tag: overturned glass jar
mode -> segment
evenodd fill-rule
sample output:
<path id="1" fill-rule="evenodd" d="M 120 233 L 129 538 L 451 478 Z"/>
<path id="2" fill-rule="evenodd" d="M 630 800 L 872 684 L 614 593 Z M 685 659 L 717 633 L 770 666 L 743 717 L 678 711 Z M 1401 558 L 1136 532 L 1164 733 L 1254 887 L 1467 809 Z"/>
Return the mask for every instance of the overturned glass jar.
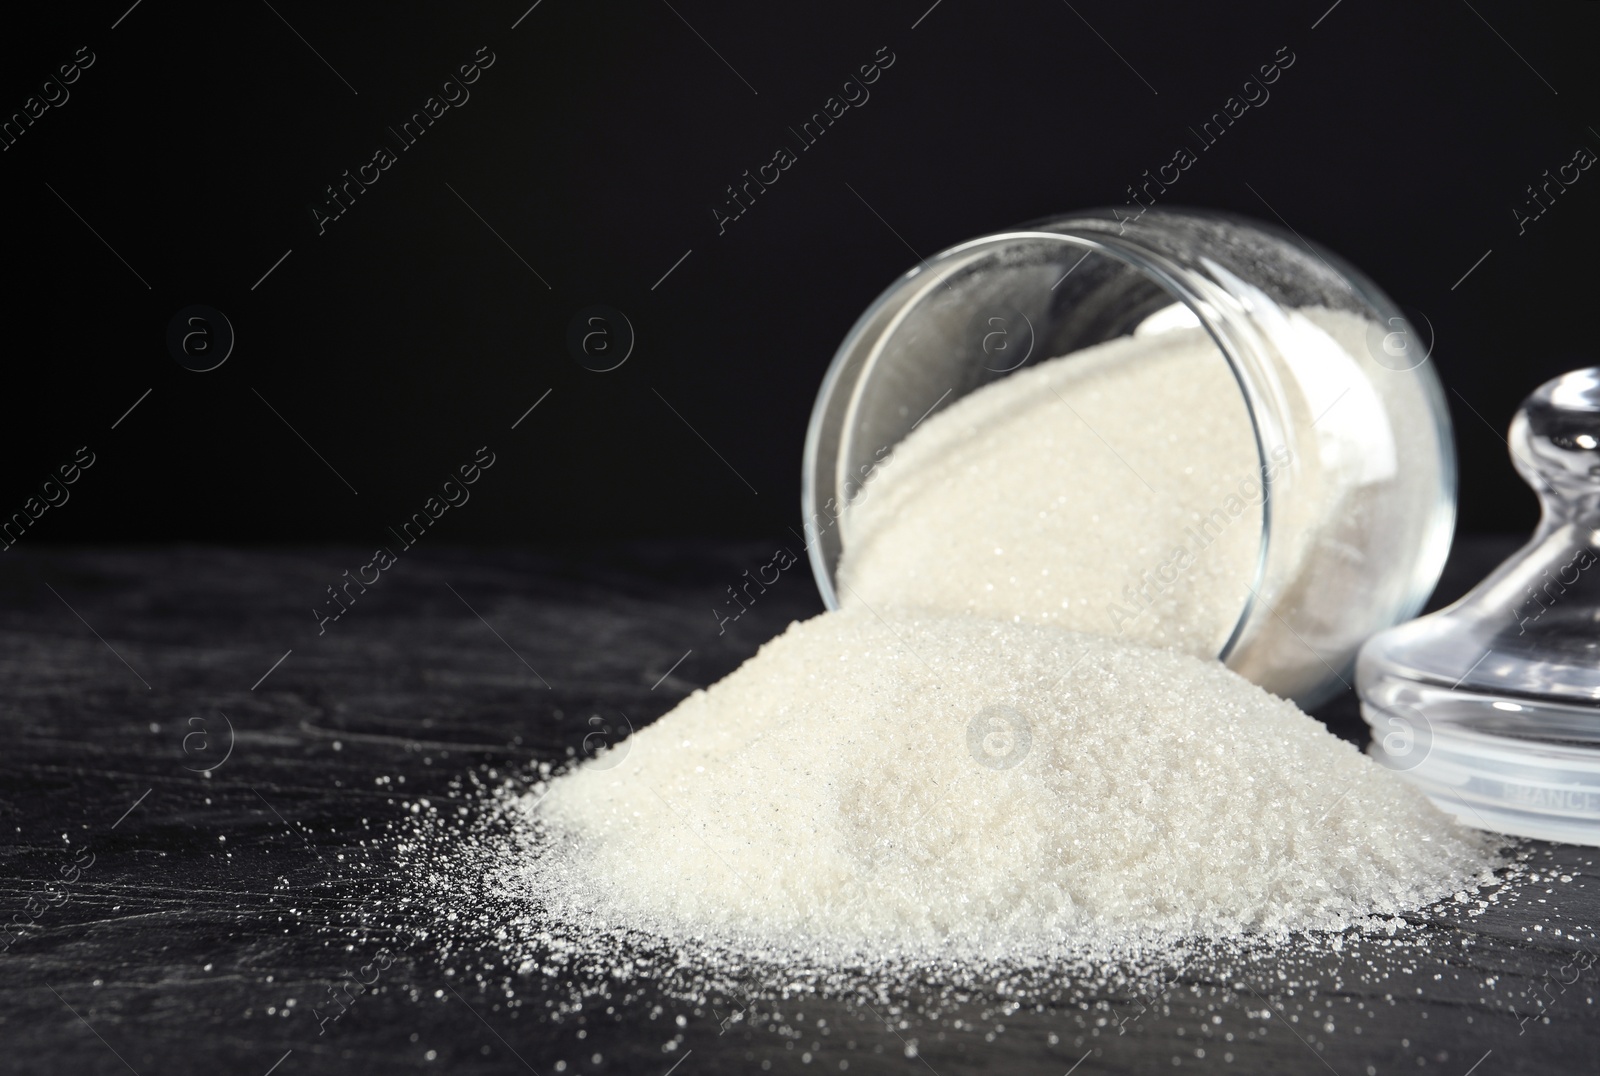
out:
<path id="1" fill-rule="evenodd" d="M 1455 509 L 1454 456 L 1448 414 L 1425 347 L 1394 302 L 1336 255 L 1260 223 L 1194 210 L 1150 210 L 1133 220 L 1105 210 L 1054 219 L 961 243 L 909 270 L 866 310 L 841 345 L 820 389 L 806 439 L 802 502 L 810 559 L 824 601 L 963 609 L 1188 649 L 1217 659 L 1266 688 L 1309 708 L 1347 686 L 1355 652 L 1372 633 L 1416 615 L 1436 582 L 1448 549 Z M 993 434 L 960 401 L 1007 378 L 1029 377 L 1013 407 L 1055 372 L 1028 373 L 1055 359 L 1114 377 L 1163 341 L 1183 343 L 1171 372 L 1154 381 L 1148 409 L 1101 410 L 1060 392 L 1062 444 L 1025 487 L 1027 513 L 998 513 L 992 534 L 969 518 L 942 518 L 899 491 L 888 509 L 867 510 L 876 490 L 920 484 L 931 495 L 971 471 L 967 455 Z M 1030 551 L 1045 568 L 1027 580 L 985 578 L 964 568 L 1001 549 L 1005 542 L 1049 542 Z M 1221 468 L 1173 467 L 1187 431 L 1205 425 L 1209 441 L 1241 446 Z M 850 569 L 893 528 L 902 541 L 878 558 L 890 583 L 868 593 Z M 1076 514 L 1048 532 L 1020 526 L 1035 499 Z M 900 453 L 951 408 L 934 452 L 920 448 L 906 464 Z M 1086 480 L 1119 463 L 1127 467 L 1126 481 L 1110 495 Z M 960 542 L 902 540 L 920 526 L 925 538 L 959 534 Z"/>

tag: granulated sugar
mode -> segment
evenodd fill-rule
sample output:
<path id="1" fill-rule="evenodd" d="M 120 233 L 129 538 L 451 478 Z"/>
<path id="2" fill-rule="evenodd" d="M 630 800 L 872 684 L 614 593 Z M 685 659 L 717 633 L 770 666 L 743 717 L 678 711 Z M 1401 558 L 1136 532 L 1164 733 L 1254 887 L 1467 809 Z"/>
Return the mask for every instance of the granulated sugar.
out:
<path id="1" fill-rule="evenodd" d="M 893 461 L 845 511 L 838 591 L 841 605 L 917 606 L 1065 626 L 1214 657 L 1230 634 L 1249 594 L 1261 535 L 1260 463 L 1243 397 L 1225 361 L 1202 329 L 1121 338 L 1020 371 L 972 393 L 925 420 L 894 448 Z M 1187 534 L 1230 497 L 1236 498 L 1228 525 L 1191 540 Z M 1160 570 L 1181 543 L 1193 554 L 1153 587 L 1146 575 Z"/>
<path id="2" fill-rule="evenodd" d="M 563 920 L 760 951 L 786 948 L 819 959 L 895 954 L 918 958 L 1025 958 L 1181 938 L 1336 929 L 1423 906 L 1489 880 L 1492 840 L 1457 827 L 1418 793 L 1297 710 L 1213 662 L 1042 625 L 853 608 L 794 624 L 741 668 L 613 749 L 524 798 L 521 809 L 544 829 L 547 842 L 535 857 L 513 868 L 511 884 Z"/>
<path id="3" fill-rule="evenodd" d="M 1322 372 L 1329 398 L 1291 401 L 1303 443 L 1271 446 L 1262 461 L 1238 385 L 1206 334 L 1190 326 L 1137 334 L 1014 373 L 930 416 L 894 449 L 894 462 L 842 516 L 841 609 L 793 626 L 729 676 L 574 771 L 540 782 L 509 809 L 512 854 L 490 872 L 494 896 L 533 907 L 563 947 L 627 953 L 644 944 L 753 954 L 797 968 L 892 961 L 1039 964 L 1097 954 L 1166 951 L 1196 939 L 1273 939 L 1300 932 L 1398 926 L 1399 916 L 1492 881 L 1499 840 L 1461 828 L 1418 792 L 1287 703 L 1215 661 L 1249 597 L 1261 548 L 1262 475 L 1307 453 L 1292 504 L 1275 506 L 1273 594 L 1291 601 L 1307 580 L 1366 570 L 1341 544 L 1309 541 L 1321 520 L 1361 511 L 1360 490 L 1393 474 L 1401 448 L 1352 450 L 1317 414 L 1345 399 L 1372 410 L 1335 374 L 1351 368 L 1369 326 L 1353 313 L 1292 312 L 1272 337 Z M 1296 661 L 1270 636 L 1255 650 L 1267 673 Z"/>

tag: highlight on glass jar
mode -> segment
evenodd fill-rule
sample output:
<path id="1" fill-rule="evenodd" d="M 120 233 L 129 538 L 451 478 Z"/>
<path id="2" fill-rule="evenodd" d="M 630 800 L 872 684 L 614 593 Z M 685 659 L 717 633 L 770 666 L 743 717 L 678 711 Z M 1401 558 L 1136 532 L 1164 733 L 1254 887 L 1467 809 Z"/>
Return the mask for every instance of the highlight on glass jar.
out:
<path id="1" fill-rule="evenodd" d="M 1416 615 L 1433 588 L 1448 550 L 1456 510 L 1453 440 L 1442 392 L 1426 354 L 1396 359 L 1392 326 L 1406 324 L 1398 306 L 1338 256 L 1258 222 L 1192 210 L 1150 210 L 1134 221 L 1107 210 L 1056 218 L 960 243 L 908 271 L 877 298 L 842 342 L 819 390 L 804 450 L 802 508 L 812 569 L 826 604 L 960 611 L 1064 627 L 1218 658 L 1254 682 L 1309 709 L 1348 685 L 1355 652 L 1369 635 Z"/>

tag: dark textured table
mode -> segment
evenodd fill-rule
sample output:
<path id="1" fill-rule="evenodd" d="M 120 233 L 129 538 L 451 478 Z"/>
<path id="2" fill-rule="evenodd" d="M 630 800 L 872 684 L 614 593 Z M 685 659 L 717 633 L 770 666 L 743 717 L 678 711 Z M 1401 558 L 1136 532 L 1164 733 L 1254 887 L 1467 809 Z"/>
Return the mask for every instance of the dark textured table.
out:
<path id="1" fill-rule="evenodd" d="M 412 550 L 333 621 L 327 590 L 367 560 L 358 550 L 9 552 L 0 564 L 6 833 L 0 899 L 12 923 L 0 965 L 0 1069 L 9 1072 L 267 1073 L 432 1071 L 701 1073 L 763 1071 L 1087 1073 L 1167 1070 L 1475 1073 L 1600 1071 L 1595 850 L 1528 842 L 1528 877 L 1480 916 L 1428 922 L 1428 945 L 1400 961 L 1377 940 L 1354 939 L 1344 954 L 1261 953 L 1223 978 L 1190 973 L 1152 987 L 1020 1003 L 1000 985 L 977 983 L 936 1011 L 907 996 L 872 1005 L 826 997 L 759 1004 L 747 1019 L 639 990 L 628 1004 L 562 1009 L 559 984 L 496 966 L 494 946 L 441 948 L 412 934 L 387 936 L 364 912 L 374 895 L 403 888 L 394 843 L 416 798 L 447 799 L 465 775 L 569 757 L 598 713 L 625 712 L 642 723 L 730 670 L 788 622 L 819 609 L 802 561 L 722 635 L 711 609 L 743 571 L 770 560 L 770 546 L 652 545 L 562 554 Z M 1494 563 L 1505 542 L 1461 542 L 1441 594 L 1454 594 Z M 1348 695 L 1319 713 L 1342 736 L 1366 735 Z"/>

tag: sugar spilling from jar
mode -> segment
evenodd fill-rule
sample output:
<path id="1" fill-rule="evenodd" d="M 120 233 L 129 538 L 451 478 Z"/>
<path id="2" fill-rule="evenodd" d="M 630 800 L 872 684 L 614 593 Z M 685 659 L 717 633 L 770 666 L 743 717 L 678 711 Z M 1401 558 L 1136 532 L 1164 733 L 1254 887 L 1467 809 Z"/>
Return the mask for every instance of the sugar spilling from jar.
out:
<path id="1" fill-rule="evenodd" d="M 911 433 L 866 498 L 846 511 L 840 609 L 794 626 L 723 681 L 693 695 L 609 756 L 541 785 L 521 806 L 549 840 L 514 880 L 559 915 L 671 937 L 707 938 L 750 949 L 782 943 L 816 954 L 1039 955 L 1171 938 L 1342 929 L 1476 888 L 1496 866 L 1492 839 L 1460 828 L 1409 787 L 1298 710 L 1213 661 L 1245 598 L 1261 534 L 1244 482 L 1263 468 L 1225 367 L 1196 358 L 1207 344 L 1195 329 L 1117 339 L 1024 371 L 970 394 Z M 1317 311 L 1331 335 L 1362 339 L 1360 318 Z"/>

